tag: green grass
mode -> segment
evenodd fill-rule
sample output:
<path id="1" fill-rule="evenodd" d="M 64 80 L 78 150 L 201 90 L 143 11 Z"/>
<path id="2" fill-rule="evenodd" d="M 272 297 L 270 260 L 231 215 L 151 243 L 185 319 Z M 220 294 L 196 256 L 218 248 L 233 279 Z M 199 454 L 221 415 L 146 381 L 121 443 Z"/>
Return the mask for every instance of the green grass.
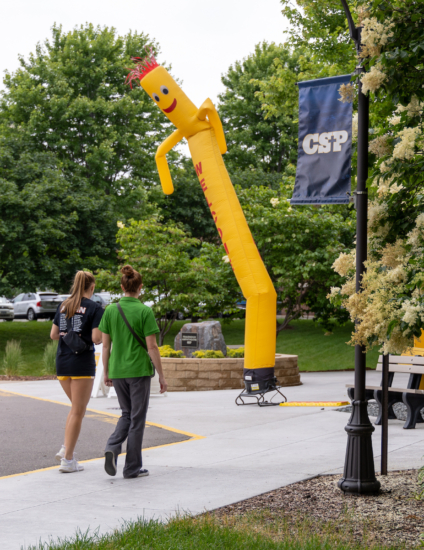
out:
<path id="1" fill-rule="evenodd" d="M 51 341 L 49 337 L 52 324 L 49 320 L 44 322 L 0 322 L 0 365 L 2 365 L 7 341 L 12 340 L 16 340 L 21 342 L 22 350 L 22 358 L 24 363 L 20 370 L 20 375 L 40 376 L 44 374 L 43 355 L 46 344 Z"/>
<path id="2" fill-rule="evenodd" d="M 174 519 L 166 524 L 155 521 L 140 520 L 124 524 L 122 529 L 108 535 L 100 536 L 88 533 L 78 533 L 74 538 L 32 546 L 27 550 L 185 550 L 350 550 L 371 549 L 390 550 L 395 547 L 351 543 L 350 530 L 345 527 L 340 534 L 331 532 L 327 524 L 323 524 L 323 532 L 317 534 L 305 529 L 294 536 L 280 521 L 278 531 L 267 529 L 268 525 L 260 524 L 253 517 L 250 526 L 229 524 L 222 524 L 209 515 L 205 517 Z"/>
<path id="3" fill-rule="evenodd" d="M 310 320 L 299 320 L 292 323 L 293 328 L 280 332 L 277 341 L 277 353 L 292 354 L 299 356 L 299 367 L 301 371 L 320 371 L 354 369 L 354 349 L 346 344 L 350 337 L 353 325 L 336 328 L 332 336 L 324 336 L 323 331 Z M 26 322 L 0 323 L 0 365 L 3 364 L 4 352 L 7 341 L 12 340 L 20 341 L 22 346 L 24 364 L 20 370 L 20 375 L 27 375 L 40 376 L 44 374 L 43 355 L 46 344 L 50 342 L 49 336 L 52 322 Z M 239 320 L 229 324 L 222 324 L 225 340 L 228 345 L 244 344 L 244 320 Z M 184 324 L 189 321 L 176 321 L 166 336 L 164 344 L 173 346 L 175 337 Z M 375 349 L 367 354 L 367 367 L 375 369 L 379 351 Z"/>
<path id="4" fill-rule="evenodd" d="M 312 320 L 298 320 L 291 323 L 292 328 L 279 333 L 277 340 L 277 353 L 298 355 L 298 363 L 300 371 L 321 371 L 354 369 L 354 348 L 345 344 L 349 341 L 354 325 L 350 323 L 343 327 L 336 328 L 331 336 L 324 336 L 323 330 L 314 324 Z M 227 345 L 244 344 L 244 332 L 245 320 L 238 320 L 228 325 L 222 324 L 224 336 Z M 170 331 L 165 338 L 165 344 L 173 346 L 175 337 L 186 321 L 179 321 L 174 323 Z M 367 367 L 375 369 L 379 353 L 378 348 L 374 348 L 367 356 Z"/>

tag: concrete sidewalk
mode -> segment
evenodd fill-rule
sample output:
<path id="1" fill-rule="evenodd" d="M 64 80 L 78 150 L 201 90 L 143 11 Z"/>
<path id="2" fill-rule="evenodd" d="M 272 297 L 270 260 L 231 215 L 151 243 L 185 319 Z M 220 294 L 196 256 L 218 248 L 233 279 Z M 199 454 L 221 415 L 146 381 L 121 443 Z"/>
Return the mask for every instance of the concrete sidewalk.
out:
<path id="1" fill-rule="evenodd" d="M 99 528 L 101 533 L 119 527 L 121 521 L 140 517 L 165 519 L 178 511 L 196 513 L 226 505 L 315 475 L 343 471 L 347 436 L 343 430 L 350 416 L 330 409 L 277 407 L 261 408 L 255 406 L 238 407 L 233 403 L 238 391 L 227 390 L 210 392 L 173 393 L 164 398 L 152 398 L 148 414 L 148 421 L 204 437 L 185 442 L 144 451 L 143 460 L 151 475 L 146 478 L 127 480 L 122 479 L 122 458 L 120 459 L 117 478 L 110 478 L 103 472 L 103 459 L 86 462 L 84 472 L 70 475 L 62 475 L 55 469 L 0 479 L 0 548 L 18 550 L 21 546 L 52 538 L 72 536 L 78 527 L 81 531 Z M 289 401 L 316 400 L 347 400 L 345 384 L 353 381 L 353 372 L 302 373 L 303 385 L 284 389 Z M 389 425 L 389 469 L 415 468 L 422 465 L 424 452 L 424 424 L 418 424 L 416 430 L 402 430 L 403 422 L 394 420 Z M 67 402 L 57 381 L 0 384 L 3 390 L 61 402 Z M 100 398 L 90 401 L 89 408 L 117 414 L 117 400 Z M 375 470 L 379 470 L 380 428 L 376 427 L 374 435 Z M 367 383 L 378 385 L 380 375 L 374 372 L 367 372 Z"/>

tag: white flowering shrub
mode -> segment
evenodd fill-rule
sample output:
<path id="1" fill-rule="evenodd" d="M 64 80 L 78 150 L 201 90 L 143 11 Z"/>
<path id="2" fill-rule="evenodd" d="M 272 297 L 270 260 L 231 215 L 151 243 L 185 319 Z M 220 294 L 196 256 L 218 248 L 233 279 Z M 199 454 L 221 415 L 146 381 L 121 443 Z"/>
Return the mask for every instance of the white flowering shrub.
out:
<path id="1" fill-rule="evenodd" d="M 424 21 L 424 4 L 406 0 L 393 0 L 385 4 L 384 11 L 379 0 L 366 3 L 367 10 L 362 21 L 362 37 L 364 45 L 361 56 L 367 71 L 362 77 L 363 91 L 371 94 L 370 135 L 370 164 L 373 168 L 368 183 L 370 198 L 368 217 L 368 260 L 360 291 L 356 293 L 354 251 L 348 254 L 344 251 L 332 266 L 344 279 L 344 284 L 332 287 L 329 297 L 332 303 L 346 308 L 352 319 L 358 322 L 350 343 L 370 347 L 376 345 L 387 353 L 400 354 L 413 346 L 413 337 L 420 337 L 424 322 L 424 140 L 423 134 L 424 68 L 421 46 Z"/>

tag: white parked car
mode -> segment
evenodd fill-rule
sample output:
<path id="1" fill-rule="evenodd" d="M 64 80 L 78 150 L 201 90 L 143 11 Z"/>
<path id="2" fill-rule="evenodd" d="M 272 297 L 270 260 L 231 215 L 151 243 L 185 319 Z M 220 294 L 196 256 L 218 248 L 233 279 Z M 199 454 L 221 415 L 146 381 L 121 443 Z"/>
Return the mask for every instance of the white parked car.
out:
<path id="1" fill-rule="evenodd" d="M 14 317 L 14 308 L 12 303 L 5 297 L 0 297 L 0 319 L 3 319 L 7 321 L 13 321 Z"/>
<path id="2" fill-rule="evenodd" d="M 22 319 L 26 318 L 30 321 L 34 321 L 40 318 L 53 319 L 58 306 L 58 301 L 57 299 L 58 293 L 46 291 L 45 292 L 25 293 L 20 294 L 11 301 L 14 309 L 14 318 Z"/>

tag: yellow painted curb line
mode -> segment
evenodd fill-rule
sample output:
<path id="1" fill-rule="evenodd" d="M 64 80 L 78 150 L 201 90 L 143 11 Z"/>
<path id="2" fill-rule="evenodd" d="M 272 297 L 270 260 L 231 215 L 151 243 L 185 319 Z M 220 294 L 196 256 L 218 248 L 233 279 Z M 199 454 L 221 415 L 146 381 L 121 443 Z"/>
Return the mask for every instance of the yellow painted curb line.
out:
<path id="1" fill-rule="evenodd" d="M 188 432 L 175 429 L 164 425 L 146 421 L 146 425 L 157 427 L 176 433 L 190 437 L 190 439 L 183 441 L 170 443 L 142 449 L 144 452 L 161 448 L 198 440 L 205 439 L 205 436 L 202 436 Z M 7 390 L 0 389 L 0 394 L 9 394 L 57 404 L 69 407 L 71 407 L 71 404 L 61 402 L 44 398 L 37 397 Z M 0 477 L 0 480 L 41 472 L 58 469 L 60 465 L 49 467 L 26 472 L 9 475 Z M 120 419 L 120 415 L 87 408 L 87 412 L 91 412 Z M 90 459 L 78 462 L 84 464 L 90 462 L 101 460 L 105 460 L 103 456 L 98 458 Z M 124 456 L 127 454 L 122 452 L 120 456 Z"/>
<path id="2" fill-rule="evenodd" d="M 345 406 L 351 404 L 347 401 L 331 402 L 314 402 L 310 401 L 312 402 L 289 402 L 281 403 L 280 406 L 293 407 L 326 407 Z"/>

